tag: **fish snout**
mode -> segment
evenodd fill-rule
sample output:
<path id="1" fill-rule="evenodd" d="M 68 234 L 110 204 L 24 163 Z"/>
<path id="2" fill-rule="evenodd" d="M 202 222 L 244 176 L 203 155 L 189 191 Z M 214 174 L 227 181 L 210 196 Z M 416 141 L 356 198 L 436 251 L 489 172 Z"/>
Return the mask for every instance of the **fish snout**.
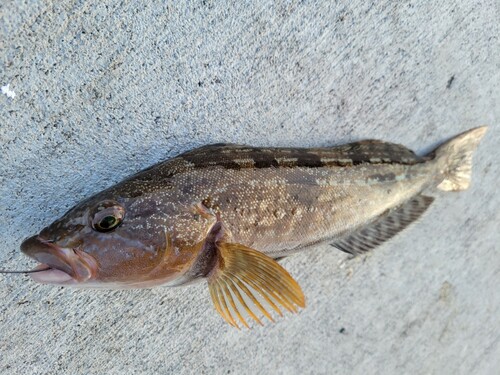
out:
<path id="1" fill-rule="evenodd" d="M 78 249 L 60 247 L 56 243 L 44 239 L 37 235 L 35 235 L 23 241 L 21 245 L 21 250 L 24 254 L 53 269 L 61 271 L 68 275 L 77 282 L 84 282 L 91 278 L 95 273 L 97 266 L 95 259 L 91 256 Z"/>
<path id="2" fill-rule="evenodd" d="M 35 235 L 24 240 L 21 245 L 21 251 L 26 255 L 42 263 L 45 263 L 43 259 L 48 257 L 46 256 L 55 256 L 54 250 L 57 250 L 57 247 L 52 245 L 52 241 L 50 241 L 43 239 L 37 235 Z"/>

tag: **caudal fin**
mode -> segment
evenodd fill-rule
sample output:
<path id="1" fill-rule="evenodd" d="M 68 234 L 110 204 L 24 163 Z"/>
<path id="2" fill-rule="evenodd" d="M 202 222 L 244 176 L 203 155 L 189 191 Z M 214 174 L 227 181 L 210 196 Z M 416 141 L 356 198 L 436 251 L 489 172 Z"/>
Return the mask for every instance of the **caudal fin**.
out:
<path id="1" fill-rule="evenodd" d="M 470 184 L 472 165 L 472 155 L 487 130 L 487 126 L 483 126 L 469 130 L 457 136 L 441 145 L 433 152 L 435 159 L 439 164 L 444 178 L 437 187 L 441 190 L 446 191 L 458 191 L 467 189 Z"/>

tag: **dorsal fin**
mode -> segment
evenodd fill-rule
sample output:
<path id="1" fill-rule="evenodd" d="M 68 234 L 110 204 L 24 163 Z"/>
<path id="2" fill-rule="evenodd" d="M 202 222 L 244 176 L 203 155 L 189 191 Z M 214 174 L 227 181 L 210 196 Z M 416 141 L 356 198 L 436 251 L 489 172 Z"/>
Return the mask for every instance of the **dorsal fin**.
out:
<path id="1" fill-rule="evenodd" d="M 424 161 L 421 157 L 417 156 L 413 151 L 402 145 L 378 140 L 365 140 L 357 142 L 351 143 L 344 146 L 338 146 L 341 147 L 346 147 L 346 153 L 353 155 L 363 155 L 360 159 L 364 161 L 378 163 L 373 160 L 380 159 L 380 163 L 392 163 L 413 164 Z"/>
<path id="2" fill-rule="evenodd" d="M 169 185 L 169 181 L 173 176 L 198 169 L 213 168 L 222 168 L 236 170 L 255 168 L 298 168 L 349 167 L 367 163 L 374 164 L 400 164 L 411 165 L 427 161 L 428 157 L 419 157 L 412 151 L 401 145 L 375 140 L 365 140 L 338 146 L 319 148 L 281 148 L 253 147 L 226 143 L 222 143 L 204 146 L 184 153 L 176 157 L 154 165 L 130 177 L 114 188 L 129 184 L 127 190 L 132 197 L 142 194 L 142 183 L 152 182 L 163 189 Z"/>
<path id="3" fill-rule="evenodd" d="M 346 237 L 332 244 L 332 245 L 345 252 L 355 255 L 361 254 L 374 248 L 391 238 L 421 216 L 435 199 L 421 194 L 412 198 L 400 206 L 380 216 L 374 221 L 360 228 Z"/>
<path id="4" fill-rule="evenodd" d="M 205 146 L 180 155 L 181 158 L 198 168 L 203 168 L 211 166 L 220 166 L 231 169 L 237 169 L 253 167 L 258 168 L 293 167 L 310 167 L 314 168 L 328 166 L 347 166 L 365 163 L 379 164 L 386 163 L 415 164 L 425 160 L 418 156 L 412 151 L 402 145 L 375 140 L 364 140 L 338 146 L 321 148 L 278 148 L 254 147 L 232 144 L 218 144 Z"/>

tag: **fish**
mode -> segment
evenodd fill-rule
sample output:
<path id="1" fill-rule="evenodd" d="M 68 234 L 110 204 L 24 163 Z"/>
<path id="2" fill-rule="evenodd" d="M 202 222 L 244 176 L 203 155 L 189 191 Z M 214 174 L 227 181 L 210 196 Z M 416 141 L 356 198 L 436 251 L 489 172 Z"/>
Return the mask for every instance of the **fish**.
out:
<path id="1" fill-rule="evenodd" d="M 80 202 L 61 217 L 21 244 L 21 252 L 39 263 L 31 272 L 31 279 L 40 283 L 89 288 L 149 288 L 157 286 L 183 286 L 205 280 L 215 309 L 227 323 L 237 328 L 263 324 L 265 319 L 273 322 L 287 311 L 296 313 L 305 307 L 305 296 L 299 284 L 279 262 L 282 258 L 311 249 L 324 242 L 352 256 L 364 254 L 384 243 L 422 216 L 435 199 L 432 194 L 438 191 L 462 191 L 469 187 L 472 170 L 472 156 L 487 128 L 483 126 L 469 130 L 447 141 L 428 154 L 420 156 L 402 145 L 376 140 L 368 140 L 323 148 L 273 148 L 228 144 L 215 144 L 198 148 L 152 166 Z"/>

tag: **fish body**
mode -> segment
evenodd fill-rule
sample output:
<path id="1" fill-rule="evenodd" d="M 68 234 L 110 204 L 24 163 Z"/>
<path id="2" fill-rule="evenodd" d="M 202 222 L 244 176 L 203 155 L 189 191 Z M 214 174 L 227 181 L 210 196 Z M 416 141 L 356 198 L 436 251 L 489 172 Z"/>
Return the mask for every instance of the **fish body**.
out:
<path id="1" fill-rule="evenodd" d="M 134 288 L 161 285 L 180 285 L 207 278 L 214 306 L 225 320 L 236 327 L 240 323 L 247 326 L 248 316 L 260 323 L 259 313 L 272 320 L 269 309 L 281 314 L 280 307 L 293 312 L 304 305 L 304 297 L 298 283 L 274 260 L 307 249 L 321 242 L 329 242 L 339 249 L 355 255 L 370 250 L 391 237 L 421 215 L 434 199 L 424 194 L 437 188 L 444 191 L 463 190 L 469 186 L 472 153 L 487 129 L 483 127 L 465 132 L 444 144 L 428 155 L 420 157 L 403 146 L 375 140 L 369 140 L 328 148 L 263 148 L 226 144 L 205 146 L 148 168 L 78 204 L 58 220 L 21 244 L 22 251 L 50 269 L 32 275 L 39 282 L 88 287 Z"/>

